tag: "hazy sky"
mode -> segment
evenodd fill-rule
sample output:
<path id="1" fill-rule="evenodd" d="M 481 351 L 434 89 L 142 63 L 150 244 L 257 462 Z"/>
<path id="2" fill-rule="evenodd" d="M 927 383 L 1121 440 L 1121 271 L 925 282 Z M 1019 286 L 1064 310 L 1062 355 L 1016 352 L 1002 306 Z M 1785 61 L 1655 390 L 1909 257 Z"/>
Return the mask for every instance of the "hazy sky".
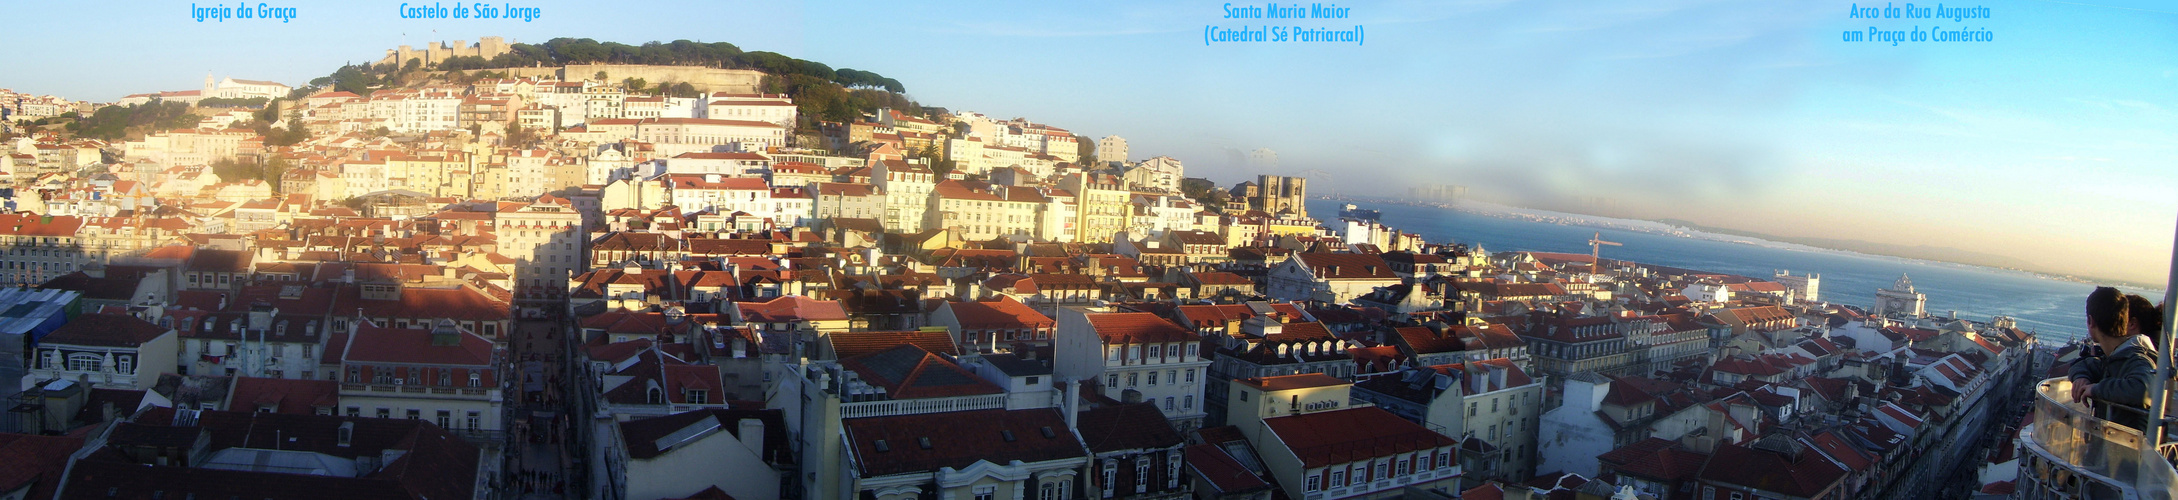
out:
<path id="1" fill-rule="evenodd" d="M 374 61 L 395 45 L 496 35 L 527 43 L 565 36 L 631 43 L 680 39 L 719 41 L 880 73 L 900 80 L 923 104 L 1036 120 L 1097 137 L 1114 134 L 1128 138 L 1137 159 L 1165 153 L 1187 162 L 1190 174 L 1231 184 L 1259 172 L 1238 162 L 1242 152 L 1268 147 L 1280 153 L 1280 174 L 1314 174 L 1311 190 L 1377 194 L 1421 183 L 1463 184 L 1480 196 L 1536 206 L 1695 222 L 1771 233 L 1951 247 L 2016 257 L 2051 269 L 2153 282 L 2166 276 L 2178 197 L 2178 8 L 2148 1 L 1984 2 L 1989 19 L 1851 19 L 1851 1 L 1788 2 L 1340 2 L 1350 20 L 1272 20 L 1279 26 L 1364 27 L 1365 44 L 1203 44 L 1203 27 L 1267 24 L 1220 19 L 1224 2 L 831 3 L 827 2 L 621 3 L 499 2 L 544 9 L 537 21 L 400 19 L 398 1 L 370 0 L 297 6 L 297 20 L 193 21 L 187 3 L 35 3 L 38 17 L 82 22 L 14 23 L 0 33 L 0 87 L 103 102 L 136 92 L 196 88 L 206 73 L 300 84 L 349 61 Z M 1967 26 L 1995 33 L 1990 43 L 1844 42 L 1843 31 Z M 1604 210 L 1578 200 L 1609 199 Z"/>

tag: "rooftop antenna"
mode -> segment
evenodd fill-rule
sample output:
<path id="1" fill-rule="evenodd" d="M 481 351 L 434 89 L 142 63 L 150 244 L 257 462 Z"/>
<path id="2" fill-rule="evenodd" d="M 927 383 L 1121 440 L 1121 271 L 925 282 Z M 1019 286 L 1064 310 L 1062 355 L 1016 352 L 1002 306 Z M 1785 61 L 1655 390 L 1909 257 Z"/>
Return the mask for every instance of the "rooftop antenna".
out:
<path id="1" fill-rule="evenodd" d="M 1622 243 L 1607 241 L 1600 239 L 1600 231 L 1595 233 L 1587 243 L 1591 245 L 1591 255 L 1592 261 L 1590 274 L 1596 274 L 1598 268 L 1600 264 L 1600 246 L 1623 246 Z"/>

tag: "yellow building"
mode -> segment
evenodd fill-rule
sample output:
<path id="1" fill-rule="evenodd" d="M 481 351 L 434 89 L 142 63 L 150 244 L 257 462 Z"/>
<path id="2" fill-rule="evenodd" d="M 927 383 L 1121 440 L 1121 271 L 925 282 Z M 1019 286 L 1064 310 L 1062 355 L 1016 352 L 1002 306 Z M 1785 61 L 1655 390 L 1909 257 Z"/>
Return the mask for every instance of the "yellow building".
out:
<path id="1" fill-rule="evenodd" d="M 1076 196 L 1075 207 L 1077 241 L 1087 243 L 1104 243 L 1113 241 L 1114 235 L 1127 230 L 1131 216 L 1131 193 L 1124 178 L 1116 175 L 1092 173 L 1071 173 L 1062 178 L 1061 185 Z"/>

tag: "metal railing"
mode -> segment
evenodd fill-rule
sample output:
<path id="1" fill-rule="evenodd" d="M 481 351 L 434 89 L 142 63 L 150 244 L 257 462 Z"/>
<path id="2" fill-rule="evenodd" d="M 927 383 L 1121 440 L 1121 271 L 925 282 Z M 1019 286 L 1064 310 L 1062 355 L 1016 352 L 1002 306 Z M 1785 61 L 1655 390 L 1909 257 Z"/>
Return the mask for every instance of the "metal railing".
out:
<path id="1" fill-rule="evenodd" d="M 1006 395 L 1001 394 L 921 399 L 888 400 L 842 403 L 840 410 L 842 419 L 883 416 L 932 413 L 999 408 L 1005 408 Z"/>
<path id="2" fill-rule="evenodd" d="M 2178 498 L 2178 473 L 2157 446 L 2137 429 L 2099 418 L 2093 410 L 2070 400 L 2072 381 L 2055 377 L 2037 384 L 2034 423 L 2023 433 L 2022 442 L 2027 451 L 2048 461 L 2047 467 L 2022 468 L 2022 476 L 2031 476 L 2027 486 L 2060 498 L 2100 498 L 2167 499 Z"/>

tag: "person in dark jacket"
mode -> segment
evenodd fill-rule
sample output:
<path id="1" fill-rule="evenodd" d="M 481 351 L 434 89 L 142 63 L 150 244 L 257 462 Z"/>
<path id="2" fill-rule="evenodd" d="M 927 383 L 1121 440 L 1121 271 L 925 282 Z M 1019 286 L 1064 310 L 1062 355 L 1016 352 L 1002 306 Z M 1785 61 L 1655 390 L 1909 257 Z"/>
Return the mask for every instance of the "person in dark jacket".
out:
<path id="1" fill-rule="evenodd" d="M 2072 400 L 2090 405 L 2111 422 L 2140 430 L 2146 422 L 2146 408 L 2149 404 L 2148 385 L 2155 375 L 2158 356 L 2152 343 L 2130 326 L 2131 319 L 2130 302 L 2124 294 L 2113 288 L 2099 286 L 2088 298 L 2086 308 L 2087 324 L 2091 340 L 2104 354 L 2098 357 L 2082 357 L 2073 363 L 2069 377 L 2073 383 Z"/>

